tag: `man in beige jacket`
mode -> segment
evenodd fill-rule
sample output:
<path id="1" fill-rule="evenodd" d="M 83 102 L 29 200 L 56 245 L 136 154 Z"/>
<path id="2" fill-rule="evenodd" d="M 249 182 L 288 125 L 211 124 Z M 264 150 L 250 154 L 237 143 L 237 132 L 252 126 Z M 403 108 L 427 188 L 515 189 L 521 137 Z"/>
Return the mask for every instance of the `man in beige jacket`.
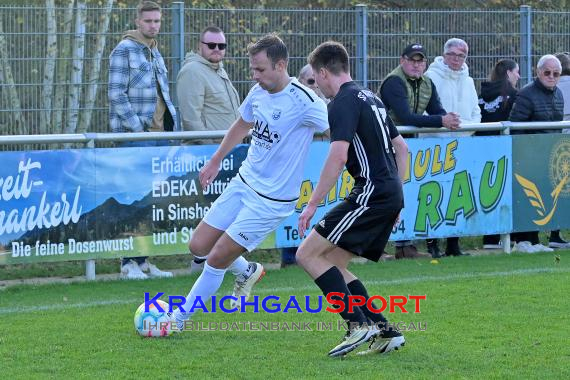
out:
<path id="1" fill-rule="evenodd" d="M 223 31 L 215 26 L 209 26 L 202 31 L 196 53 L 192 51 L 187 54 L 184 64 L 177 77 L 177 95 L 183 131 L 227 130 L 234 121 L 239 117 L 238 108 L 240 104 L 238 93 L 232 84 L 223 66 L 222 61 L 225 55 L 227 44 Z M 202 143 L 212 143 L 214 140 L 203 140 Z"/>

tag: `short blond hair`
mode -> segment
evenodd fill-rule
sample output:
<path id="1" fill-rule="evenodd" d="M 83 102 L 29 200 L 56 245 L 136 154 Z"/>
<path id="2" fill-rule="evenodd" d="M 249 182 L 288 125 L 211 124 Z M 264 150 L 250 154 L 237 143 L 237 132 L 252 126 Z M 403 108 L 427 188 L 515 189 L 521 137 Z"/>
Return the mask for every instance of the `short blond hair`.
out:
<path id="1" fill-rule="evenodd" d="M 137 17 L 140 17 L 143 12 L 152 11 L 157 11 L 161 12 L 161 8 L 160 5 L 155 2 L 151 1 L 143 1 L 138 4 L 137 9 Z"/>

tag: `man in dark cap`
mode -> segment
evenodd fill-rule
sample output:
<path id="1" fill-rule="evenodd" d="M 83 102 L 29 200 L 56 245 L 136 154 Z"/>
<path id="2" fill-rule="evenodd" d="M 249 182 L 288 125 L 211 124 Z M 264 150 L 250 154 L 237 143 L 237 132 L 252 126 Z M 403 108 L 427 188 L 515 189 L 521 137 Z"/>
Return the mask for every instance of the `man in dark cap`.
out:
<path id="1" fill-rule="evenodd" d="M 403 51 L 400 58 L 400 65 L 393 70 L 383 81 L 379 91 L 379 95 L 395 125 L 436 128 L 441 127 L 453 130 L 458 129 L 460 124 L 459 115 L 453 112 L 447 113 L 442 106 L 435 86 L 428 76 L 424 76 L 427 66 L 427 55 L 423 46 L 417 42 L 407 46 Z M 412 241 L 395 241 L 396 251 L 396 259 L 427 257 L 427 255 L 418 252 Z M 436 244 L 435 250 L 433 246 L 427 246 L 433 258 L 442 257 Z"/>

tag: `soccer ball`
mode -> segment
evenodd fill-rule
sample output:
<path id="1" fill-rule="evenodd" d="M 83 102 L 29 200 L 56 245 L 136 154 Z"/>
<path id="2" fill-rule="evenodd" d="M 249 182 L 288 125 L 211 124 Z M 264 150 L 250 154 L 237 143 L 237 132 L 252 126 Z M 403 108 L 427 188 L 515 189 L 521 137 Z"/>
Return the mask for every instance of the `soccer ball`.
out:
<path id="1" fill-rule="evenodd" d="M 162 306 L 163 312 L 159 311 L 153 304 L 149 305 L 148 312 L 145 312 L 145 303 L 142 303 L 135 312 L 134 321 L 135 328 L 138 334 L 145 337 L 163 337 L 171 335 L 173 331 L 168 313 L 169 308 L 169 304 L 160 300 L 155 301 Z"/>

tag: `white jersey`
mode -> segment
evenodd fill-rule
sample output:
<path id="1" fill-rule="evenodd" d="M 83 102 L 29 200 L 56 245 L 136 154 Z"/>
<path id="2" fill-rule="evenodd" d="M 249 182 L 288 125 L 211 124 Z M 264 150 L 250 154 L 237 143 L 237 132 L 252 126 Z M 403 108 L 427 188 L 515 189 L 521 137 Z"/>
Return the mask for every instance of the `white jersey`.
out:
<path id="1" fill-rule="evenodd" d="M 292 200 L 298 198 L 304 170 L 304 163 L 315 132 L 323 132 L 328 129 L 328 119 L 326 105 L 312 90 L 301 84 L 295 78 L 291 78 L 289 84 L 279 93 L 271 94 L 256 84 L 251 90 L 239 109 L 242 119 L 249 123 L 254 123 L 251 144 L 246 158 L 239 170 L 239 174 L 246 183 L 258 193 L 264 196 L 279 200 Z"/>

